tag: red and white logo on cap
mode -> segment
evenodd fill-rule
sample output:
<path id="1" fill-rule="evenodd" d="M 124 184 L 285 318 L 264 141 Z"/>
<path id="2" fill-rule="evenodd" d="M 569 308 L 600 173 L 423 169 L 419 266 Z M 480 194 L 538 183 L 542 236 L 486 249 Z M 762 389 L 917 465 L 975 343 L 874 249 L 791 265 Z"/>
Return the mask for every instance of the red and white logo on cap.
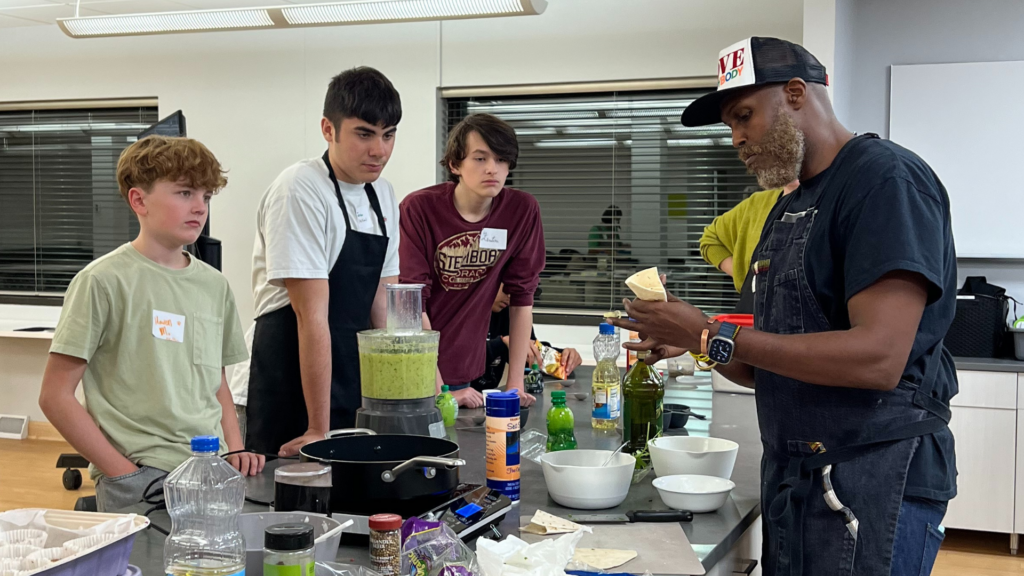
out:
<path id="1" fill-rule="evenodd" d="M 749 38 L 720 51 L 718 65 L 718 73 L 719 83 L 718 90 L 722 90 L 742 86 L 753 85 L 755 81 L 755 75 L 753 65 L 753 56 L 751 48 L 751 41 Z"/>

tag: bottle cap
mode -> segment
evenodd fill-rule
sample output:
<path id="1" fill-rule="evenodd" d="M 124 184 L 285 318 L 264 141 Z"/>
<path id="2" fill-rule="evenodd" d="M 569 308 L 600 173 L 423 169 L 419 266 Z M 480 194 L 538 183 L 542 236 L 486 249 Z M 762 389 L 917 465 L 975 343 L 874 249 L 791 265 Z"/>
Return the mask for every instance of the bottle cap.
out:
<path id="1" fill-rule="evenodd" d="M 604 335 L 615 335 L 615 326 L 607 323 L 602 323 L 599 327 L 599 334 Z"/>
<path id="2" fill-rule="evenodd" d="M 450 389 L 448 385 L 442 385 L 441 390 L 442 393 L 445 393 L 449 392 Z"/>
<path id="3" fill-rule="evenodd" d="M 403 521 L 401 516 L 394 514 L 377 514 L 369 517 L 369 528 L 376 531 L 389 530 L 396 530 L 401 528 Z"/>
<path id="4" fill-rule="evenodd" d="M 265 549 L 277 551 L 292 551 L 309 549 L 314 547 L 314 531 L 312 525 L 305 523 L 286 523 L 269 526 L 265 529 L 264 544 Z"/>
<path id="5" fill-rule="evenodd" d="M 219 451 L 220 445 L 220 439 L 216 436 L 197 436 L 192 438 L 191 443 L 191 449 L 193 452 L 204 453 L 215 453 Z"/>
<path id="6" fill-rule="evenodd" d="M 532 370 L 538 370 L 539 368 L 538 364 L 537 363 L 533 363 L 532 366 Z"/>
<path id="7" fill-rule="evenodd" d="M 550 394 L 553 401 L 565 401 L 566 397 L 566 391 L 554 391 Z"/>
<path id="8" fill-rule="evenodd" d="M 495 392 L 485 396 L 485 411 L 487 416 L 502 417 L 512 417 L 520 415 L 520 397 L 514 392 Z"/>

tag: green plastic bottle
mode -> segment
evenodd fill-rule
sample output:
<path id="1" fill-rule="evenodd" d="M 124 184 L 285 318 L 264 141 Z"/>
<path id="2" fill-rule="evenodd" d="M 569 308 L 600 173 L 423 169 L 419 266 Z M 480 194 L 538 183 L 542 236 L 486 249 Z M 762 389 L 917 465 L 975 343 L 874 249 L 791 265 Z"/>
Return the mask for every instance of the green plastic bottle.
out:
<path id="1" fill-rule="evenodd" d="M 445 427 L 453 427 L 458 416 L 458 406 L 457 401 L 449 391 L 448 385 L 442 385 L 441 392 L 436 399 L 436 405 L 441 413 Z"/>
<path id="2" fill-rule="evenodd" d="M 572 412 L 566 405 L 566 391 L 553 391 L 551 395 L 552 405 L 547 414 L 547 426 L 548 436 L 546 448 L 548 452 L 576 449 L 577 445 L 574 433 L 574 418 Z"/>

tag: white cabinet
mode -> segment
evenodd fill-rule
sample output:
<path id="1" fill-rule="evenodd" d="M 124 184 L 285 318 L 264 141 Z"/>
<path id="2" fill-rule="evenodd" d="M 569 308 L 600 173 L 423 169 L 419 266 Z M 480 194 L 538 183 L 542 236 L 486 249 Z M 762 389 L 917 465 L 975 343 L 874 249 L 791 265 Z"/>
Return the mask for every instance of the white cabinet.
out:
<path id="1" fill-rule="evenodd" d="M 1014 533 L 1015 472 L 1017 465 L 1017 426 L 1018 414 L 1017 410 L 953 406 L 950 427 L 954 435 L 958 472 L 958 496 L 949 503 L 948 511 L 943 523 L 946 527 L 1006 533 Z"/>
<path id="2" fill-rule="evenodd" d="M 957 371 L 959 387 L 959 392 L 950 402 L 952 407 L 995 408 L 1013 410 L 1017 409 L 1018 374 L 1001 372 L 961 371 Z"/>
<path id="3" fill-rule="evenodd" d="M 1015 500 L 1015 534 L 1024 533 L 1024 407 L 1017 412 L 1016 457 L 1016 492 L 1017 497 Z M 1024 398 L 1024 375 L 1019 378 L 1018 387 L 1018 393 L 1019 397 Z"/>

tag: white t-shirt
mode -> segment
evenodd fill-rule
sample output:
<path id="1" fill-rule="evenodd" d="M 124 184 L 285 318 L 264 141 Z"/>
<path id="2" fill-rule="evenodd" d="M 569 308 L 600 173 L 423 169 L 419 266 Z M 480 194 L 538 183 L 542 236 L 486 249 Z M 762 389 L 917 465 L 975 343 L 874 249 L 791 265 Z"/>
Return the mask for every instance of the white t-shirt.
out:
<path id="1" fill-rule="evenodd" d="M 257 233 L 254 246 L 252 278 L 256 318 L 290 304 L 283 279 L 327 279 L 338 258 L 346 237 L 346 224 L 324 161 L 319 157 L 301 161 L 284 170 L 270 186 L 261 199 L 257 215 Z M 399 276 L 399 210 L 392 186 L 385 179 L 381 178 L 372 183 L 379 201 L 389 240 L 381 277 Z M 338 181 L 353 230 L 380 235 L 381 229 L 363 186 Z"/>
<path id="2" fill-rule="evenodd" d="M 246 331 L 244 337 L 246 346 L 249 356 L 243 361 L 233 365 L 230 379 L 228 383 L 233 399 L 234 405 L 247 406 L 248 389 L 250 370 L 250 361 L 254 336 L 255 326 L 254 322 Z"/>

